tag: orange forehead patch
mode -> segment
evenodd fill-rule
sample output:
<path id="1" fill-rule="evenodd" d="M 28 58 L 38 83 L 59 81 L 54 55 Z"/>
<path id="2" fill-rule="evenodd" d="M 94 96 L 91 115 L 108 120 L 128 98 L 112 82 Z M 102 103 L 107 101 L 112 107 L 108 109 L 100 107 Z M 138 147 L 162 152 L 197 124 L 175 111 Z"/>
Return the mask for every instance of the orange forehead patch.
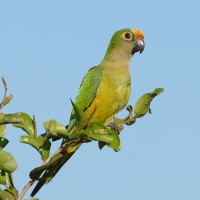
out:
<path id="1" fill-rule="evenodd" d="M 133 28 L 131 29 L 132 33 L 136 34 L 135 35 L 135 38 L 136 40 L 140 38 L 144 39 L 144 35 L 143 34 L 140 30 Z"/>

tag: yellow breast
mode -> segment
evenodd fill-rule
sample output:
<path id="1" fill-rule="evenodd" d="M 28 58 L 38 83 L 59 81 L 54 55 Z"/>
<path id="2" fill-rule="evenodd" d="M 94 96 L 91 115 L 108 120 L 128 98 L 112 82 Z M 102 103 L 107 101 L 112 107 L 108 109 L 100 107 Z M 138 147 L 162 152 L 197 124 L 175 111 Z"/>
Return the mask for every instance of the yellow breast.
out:
<path id="1" fill-rule="evenodd" d="M 101 123 L 109 123 L 117 112 L 118 112 L 125 107 L 129 99 L 130 93 L 130 77 L 129 79 L 119 80 L 112 79 L 111 80 L 109 76 L 104 75 L 101 82 L 100 86 L 97 92 L 97 94 L 89 108 L 85 111 L 86 116 L 90 119 L 89 122 L 93 122 L 97 121 Z"/>

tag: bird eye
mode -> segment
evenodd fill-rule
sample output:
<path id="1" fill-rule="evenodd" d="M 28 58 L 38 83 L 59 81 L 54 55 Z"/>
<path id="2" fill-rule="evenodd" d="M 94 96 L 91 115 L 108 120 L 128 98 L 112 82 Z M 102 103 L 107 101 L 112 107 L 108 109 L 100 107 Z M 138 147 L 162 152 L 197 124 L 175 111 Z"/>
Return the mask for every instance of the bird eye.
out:
<path id="1" fill-rule="evenodd" d="M 130 32 L 126 32 L 122 34 L 123 39 L 127 41 L 133 40 L 132 39 L 132 34 Z"/>

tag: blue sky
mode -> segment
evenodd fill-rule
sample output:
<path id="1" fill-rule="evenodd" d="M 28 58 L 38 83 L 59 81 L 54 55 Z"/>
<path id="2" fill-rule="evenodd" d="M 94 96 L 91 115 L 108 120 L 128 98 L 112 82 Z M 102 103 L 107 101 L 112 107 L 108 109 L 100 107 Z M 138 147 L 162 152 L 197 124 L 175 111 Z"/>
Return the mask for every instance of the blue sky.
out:
<path id="1" fill-rule="evenodd" d="M 0 75 L 6 79 L 10 93 L 14 95 L 12 102 L 1 111 L 6 113 L 23 112 L 36 116 L 38 132 L 43 134 L 44 130 L 42 123 L 47 120 L 54 119 L 64 124 L 68 123 L 71 107 L 70 98 L 75 99 L 81 81 L 88 69 L 101 62 L 113 33 L 120 29 L 129 27 L 138 28 L 144 33 L 146 46 L 144 52 L 140 55 L 136 53 L 131 62 L 132 91 L 129 104 L 134 105 L 137 99 L 144 93 L 153 91 L 157 86 L 165 89 L 164 93 L 157 97 L 151 106 L 153 114 L 137 120 L 136 124 L 125 128 L 121 135 L 122 150 L 117 153 L 106 147 L 101 152 L 95 142 L 83 146 L 63 168 L 53 181 L 46 186 L 36 196 L 41 199 L 77 199 L 98 200 L 103 199 L 172 200 L 200 200 L 200 149 L 199 104 L 200 100 L 199 85 L 200 66 L 199 62 L 200 30 L 199 21 L 200 17 L 199 10 L 200 5 L 197 0 L 185 1 L 160 1 L 156 0 L 148 1 L 136 1 L 132 0 L 120 1 L 116 0 L 104 1 L 83 1 L 21 0 L 15 1 L 8 0 L 0 2 Z M 21 191 L 29 179 L 28 174 L 30 170 L 42 163 L 35 150 L 27 145 L 18 143 L 23 132 L 8 125 L 7 136 L 11 143 L 4 149 L 13 154 L 19 164 L 18 170 L 14 173 L 15 185 Z M 0 95 L 3 96 L 3 85 L 0 84 Z M 122 111 L 118 116 L 123 118 L 127 113 Z M 60 145 L 55 143 L 52 152 Z M 29 198 L 29 191 L 25 197 Z"/>

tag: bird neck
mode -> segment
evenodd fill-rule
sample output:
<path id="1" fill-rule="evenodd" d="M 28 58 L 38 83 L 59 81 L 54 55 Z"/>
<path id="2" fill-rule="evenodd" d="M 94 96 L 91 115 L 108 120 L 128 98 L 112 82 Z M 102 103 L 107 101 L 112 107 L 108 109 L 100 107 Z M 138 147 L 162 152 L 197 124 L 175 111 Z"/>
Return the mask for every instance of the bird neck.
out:
<path id="1" fill-rule="evenodd" d="M 102 62 L 111 62 L 115 63 L 113 62 L 129 63 L 132 56 L 131 54 L 126 51 L 129 51 L 125 48 L 119 48 L 121 47 L 116 48 L 112 48 L 109 46 Z"/>
<path id="2" fill-rule="evenodd" d="M 132 55 L 127 54 L 126 50 L 119 48 L 111 49 L 109 47 L 104 58 L 100 65 L 103 68 L 107 70 L 105 71 L 109 71 L 116 75 L 124 74 L 128 75 L 130 72 L 129 66 L 130 60 L 132 56 Z"/>
<path id="3" fill-rule="evenodd" d="M 107 61 L 102 61 L 102 64 L 101 62 L 100 66 L 103 70 L 104 71 L 104 75 L 112 76 L 118 78 L 123 77 L 125 78 L 130 77 L 130 72 L 129 61 L 125 60 L 116 61 L 110 60 L 105 60 Z"/>

